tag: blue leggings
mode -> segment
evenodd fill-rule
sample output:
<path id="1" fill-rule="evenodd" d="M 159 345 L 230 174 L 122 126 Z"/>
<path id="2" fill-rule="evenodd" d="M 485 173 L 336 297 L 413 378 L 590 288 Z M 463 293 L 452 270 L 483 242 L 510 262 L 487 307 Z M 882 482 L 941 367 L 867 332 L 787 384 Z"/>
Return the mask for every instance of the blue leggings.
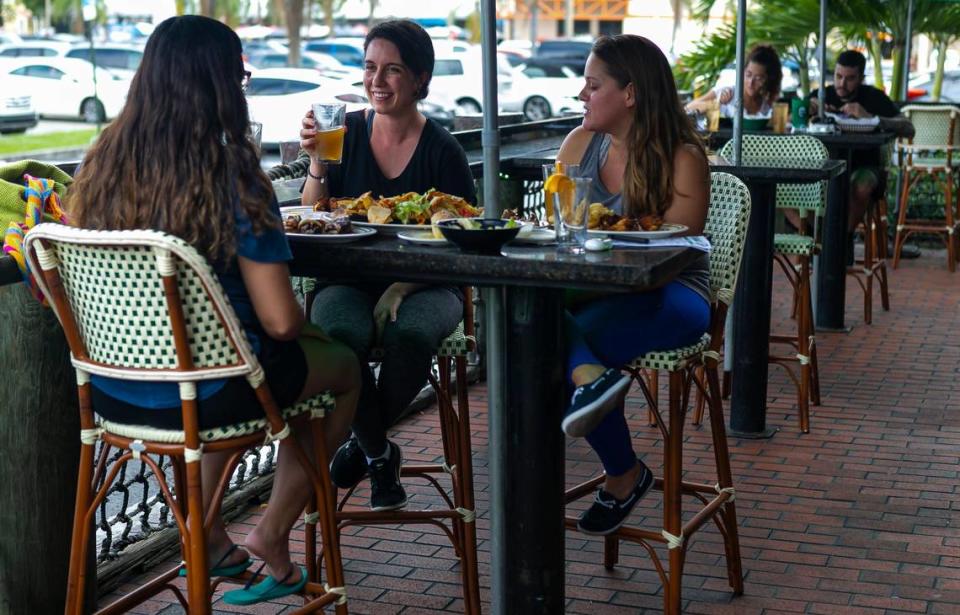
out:
<path id="1" fill-rule="evenodd" d="M 647 352 L 682 347 L 697 342 L 709 325 L 710 312 L 708 302 L 695 292 L 677 282 L 672 282 L 663 288 L 643 293 L 604 296 L 567 312 L 566 331 L 569 345 L 568 374 L 572 381 L 572 371 L 580 365 L 597 364 L 616 368 Z M 634 466 L 637 458 L 632 446 L 631 436 L 622 407 L 608 414 L 587 437 L 587 441 L 597 453 L 607 474 L 613 476 L 624 474 Z"/>

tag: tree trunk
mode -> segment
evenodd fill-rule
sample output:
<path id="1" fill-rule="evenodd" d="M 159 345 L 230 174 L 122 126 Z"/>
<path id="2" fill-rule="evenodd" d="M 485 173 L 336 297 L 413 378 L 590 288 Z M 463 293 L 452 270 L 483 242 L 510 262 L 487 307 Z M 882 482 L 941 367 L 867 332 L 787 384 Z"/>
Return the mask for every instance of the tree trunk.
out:
<path id="1" fill-rule="evenodd" d="M 879 33 L 872 31 L 870 34 L 870 52 L 874 67 L 875 82 L 871 85 L 886 92 L 882 71 L 882 56 L 881 43 L 879 39 Z"/>
<path id="2" fill-rule="evenodd" d="M 211 18 L 215 18 L 216 4 L 216 0 L 200 0 L 200 14 Z"/>
<path id="3" fill-rule="evenodd" d="M 369 11 L 368 15 L 367 24 L 368 28 L 372 28 L 374 25 L 374 18 L 376 9 L 379 4 L 379 0 L 368 0 L 369 6 Z M 332 37 L 332 31 L 331 34 Z"/>
<path id="4" fill-rule="evenodd" d="M 301 29 L 303 22 L 304 0 L 284 0 L 285 17 L 287 25 L 289 44 L 289 55 L 288 57 L 290 65 L 294 67 L 299 67 L 301 59 Z"/>
<path id="5" fill-rule="evenodd" d="M 334 0 L 321 0 L 321 6 L 324 13 L 324 23 L 328 30 L 328 36 L 333 36 L 334 28 L 334 13 L 335 9 L 334 4 Z"/>
<path id="6" fill-rule="evenodd" d="M 41 307 L 22 283 L 0 286 L 0 345 L 0 398 L 4 401 L 0 416 L 0 492 L 0 582 L 0 614 L 63 612 L 65 603 L 79 450 L 79 418 L 74 371 L 69 360 L 69 351 L 59 323 L 51 310 Z M 87 605 L 92 606 L 94 598 L 95 568 L 88 559 Z"/>
<path id="7" fill-rule="evenodd" d="M 937 43 L 938 56 L 931 96 L 933 101 L 939 101 L 941 94 L 944 75 L 945 63 L 948 42 L 945 38 Z"/>
<path id="8" fill-rule="evenodd" d="M 276 21 L 273 25 L 277 27 L 283 27 L 285 24 L 285 11 L 284 0 L 273 0 L 272 7 L 272 12 L 276 20 Z"/>
<path id="9" fill-rule="evenodd" d="M 889 95 L 892 100 L 897 101 L 901 101 L 905 99 L 905 94 L 902 87 L 902 78 L 904 67 L 904 49 L 902 43 L 894 46 L 892 54 L 893 60 L 893 71 L 891 79 L 892 82 L 889 89 Z"/>

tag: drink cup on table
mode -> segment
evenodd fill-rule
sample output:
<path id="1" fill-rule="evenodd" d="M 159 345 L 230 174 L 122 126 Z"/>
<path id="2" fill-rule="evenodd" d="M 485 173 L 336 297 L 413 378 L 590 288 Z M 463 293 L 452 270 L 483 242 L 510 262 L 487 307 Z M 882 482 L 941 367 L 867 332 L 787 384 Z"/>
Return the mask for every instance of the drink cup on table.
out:
<path id="1" fill-rule="evenodd" d="M 261 151 L 262 129 L 262 124 L 258 122 L 250 121 L 250 138 L 259 153 Z"/>
<path id="2" fill-rule="evenodd" d="M 774 104 L 772 116 L 772 128 L 774 133 L 783 134 L 787 132 L 787 127 L 790 120 L 790 104 L 783 102 L 784 103 L 779 102 Z"/>
<path id="3" fill-rule="evenodd" d="M 570 183 L 558 191 L 558 196 L 569 194 L 569 198 L 561 198 L 555 210 L 555 230 L 558 252 L 569 254 L 584 254 L 584 244 L 586 240 L 592 178 L 576 177 L 565 180 Z"/>
<path id="4" fill-rule="evenodd" d="M 542 165 L 544 182 L 544 203 L 546 222 L 553 225 L 554 209 L 555 202 L 558 198 L 562 198 L 565 196 L 551 190 L 557 179 L 551 183 L 550 177 L 554 175 L 560 175 L 572 178 L 580 177 L 580 168 L 578 164 L 572 164 L 556 161 L 557 162 Z M 572 198 L 568 193 L 566 198 Z"/>
<path id="5" fill-rule="evenodd" d="M 719 130 L 720 110 L 720 100 L 714 99 L 707 108 L 706 113 L 708 128 L 709 132 L 716 132 Z"/>
<path id="6" fill-rule="evenodd" d="M 280 141 L 280 149 L 281 163 L 285 165 L 297 160 L 301 149 L 299 140 L 295 140 L 291 141 Z"/>
<path id="7" fill-rule="evenodd" d="M 345 129 L 344 125 L 346 109 L 345 103 L 314 103 L 312 107 L 317 132 L 315 156 L 318 160 L 329 163 L 336 164 L 341 163 Z"/>

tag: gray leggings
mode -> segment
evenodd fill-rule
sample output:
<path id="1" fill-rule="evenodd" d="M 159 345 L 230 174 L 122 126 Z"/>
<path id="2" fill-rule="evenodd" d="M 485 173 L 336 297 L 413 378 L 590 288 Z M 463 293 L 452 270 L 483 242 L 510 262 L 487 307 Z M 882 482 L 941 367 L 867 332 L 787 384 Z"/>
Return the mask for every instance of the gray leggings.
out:
<path id="1" fill-rule="evenodd" d="M 395 423 L 425 384 L 433 355 L 443 340 L 455 330 L 463 315 L 462 299 L 448 288 L 429 287 L 408 295 L 400 305 L 396 322 L 387 321 L 380 346 L 384 352 L 378 382 L 368 362 L 370 352 L 377 344 L 373 311 L 379 296 L 365 289 L 336 285 L 323 288 L 316 293 L 311 312 L 311 320 L 334 338 L 348 345 L 361 361 L 363 386 L 352 428 L 364 453 L 370 458 L 382 454 L 386 446 L 386 430 Z"/>

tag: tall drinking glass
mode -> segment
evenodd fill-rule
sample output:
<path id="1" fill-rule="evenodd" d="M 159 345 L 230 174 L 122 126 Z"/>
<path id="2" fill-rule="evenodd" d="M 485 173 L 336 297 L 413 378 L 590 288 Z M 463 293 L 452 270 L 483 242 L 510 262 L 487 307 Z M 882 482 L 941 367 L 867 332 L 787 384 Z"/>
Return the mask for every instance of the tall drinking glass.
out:
<path id="1" fill-rule="evenodd" d="M 572 164 L 556 161 L 556 162 L 542 165 L 544 184 L 544 204 L 546 219 L 546 223 L 553 224 L 553 216 L 555 201 L 564 195 L 554 193 L 548 189 L 547 181 L 551 175 L 559 174 L 572 178 L 581 176 L 580 168 L 578 164 Z"/>
<path id="2" fill-rule="evenodd" d="M 299 139 L 294 141 L 280 141 L 280 149 L 281 163 L 285 165 L 293 162 L 298 159 L 300 151 L 300 143 Z"/>
<path id="3" fill-rule="evenodd" d="M 584 244 L 586 240 L 588 215 L 592 182 L 591 178 L 575 177 L 570 179 L 571 185 L 571 198 L 560 199 L 560 203 L 555 212 L 555 221 L 554 225 L 558 248 L 558 252 L 570 254 L 582 254 L 584 250 Z"/>
<path id="4" fill-rule="evenodd" d="M 317 130 L 316 141 L 316 156 L 321 161 L 336 164 L 341 163 L 345 129 L 344 125 L 346 109 L 345 103 L 314 103 L 312 109 Z"/>
<path id="5" fill-rule="evenodd" d="M 251 121 L 250 124 L 250 138 L 259 153 L 261 151 L 262 133 L 262 123 Z"/>

